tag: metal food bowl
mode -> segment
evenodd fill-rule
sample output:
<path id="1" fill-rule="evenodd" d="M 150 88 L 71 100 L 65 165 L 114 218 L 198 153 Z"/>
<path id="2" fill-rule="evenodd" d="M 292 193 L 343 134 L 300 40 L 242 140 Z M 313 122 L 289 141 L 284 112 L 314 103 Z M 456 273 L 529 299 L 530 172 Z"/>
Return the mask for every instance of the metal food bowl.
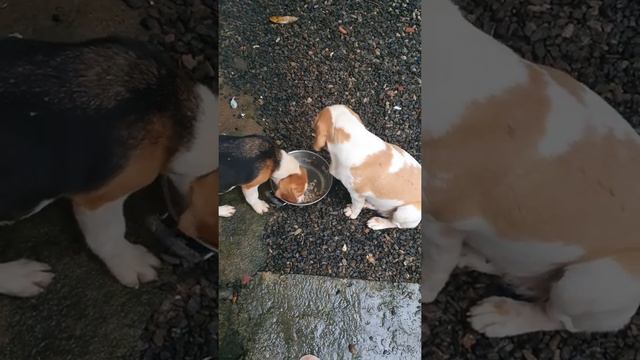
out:
<path id="1" fill-rule="evenodd" d="M 307 170 L 308 176 L 308 187 L 306 196 L 312 196 L 307 200 L 300 203 L 292 203 L 282 199 L 277 198 L 273 195 L 270 200 L 278 205 L 283 205 L 285 204 L 297 206 L 306 206 L 314 204 L 321 200 L 327 195 L 331 188 L 333 183 L 333 177 L 329 172 L 329 165 L 326 160 L 316 153 L 308 150 L 297 150 L 287 153 L 292 156 Z M 276 183 L 270 179 L 272 194 L 275 194 L 277 187 Z"/>
<path id="2" fill-rule="evenodd" d="M 179 192 L 168 177 L 163 176 L 161 179 L 161 185 L 164 195 L 167 207 L 168 213 L 162 217 L 162 222 L 177 229 L 177 222 L 180 216 L 184 211 L 186 206 L 185 201 L 179 193 Z M 212 252 L 217 252 L 218 250 L 211 245 L 199 239 L 189 237 L 184 234 L 180 233 L 181 237 L 185 240 L 186 246 L 197 252 L 206 256 L 210 256 Z"/>

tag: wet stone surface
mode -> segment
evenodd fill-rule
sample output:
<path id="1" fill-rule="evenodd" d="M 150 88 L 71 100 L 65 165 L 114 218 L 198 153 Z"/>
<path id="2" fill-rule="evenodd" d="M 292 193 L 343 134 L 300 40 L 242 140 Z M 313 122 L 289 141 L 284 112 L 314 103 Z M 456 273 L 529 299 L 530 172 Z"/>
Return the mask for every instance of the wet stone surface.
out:
<path id="1" fill-rule="evenodd" d="M 271 359 L 297 359 L 306 354 L 313 354 L 324 360 L 341 359 L 416 359 L 420 357 L 420 310 L 418 284 L 396 284 L 300 275 L 278 275 L 270 273 L 259 273 L 233 304 L 222 296 L 221 315 L 221 359 L 236 359 L 240 356 L 246 360 Z"/>
<path id="2" fill-rule="evenodd" d="M 463 11 L 474 24 L 501 41 L 529 60 L 565 70 L 602 96 L 636 128 L 640 127 L 640 91 L 638 84 L 640 69 L 637 20 L 640 13 L 640 5 L 637 1 L 597 0 L 583 1 L 541 0 L 532 1 L 512 0 L 489 2 L 478 0 L 457 0 Z M 423 306 L 423 332 L 422 355 L 427 359 L 563 360 L 640 359 L 640 317 L 636 316 L 630 325 L 616 333 L 587 335 L 564 332 L 537 333 L 501 339 L 488 339 L 471 329 L 466 319 L 466 313 L 474 304 L 486 297 L 496 295 L 512 296 L 497 278 L 470 272 L 458 272 L 452 277 L 447 286 L 434 303 Z"/>
<path id="3" fill-rule="evenodd" d="M 380 2 L 334 2 L 243 1 L 221 3 L 221 75 L 232 88 L 248 92 L 256 101 L 258 122 L 267 134 L 286 150 L 310 149 L 312 145 L 312 120 L 322 107 L 338 103 L 349 105 L 359 114 L 370 131 L 387 141 L 399 145 L 420 160 L 420 36 L 420 2 L 403 0 Z M 341 184 L 336 184 L 328 196 L 317 204 L 301 208 L 286 206 L 273 211 L 265 228 L 263 239 L 269 250 L 265 270 L 281 273 L 296 273 L 403 282 L 417 282 L 419 277 L 420 229 L 369 231 L 365 222 L 375 214 L 365 210 L 356 221 L 348 219 L 342 211 L 351 200 Z M 284 25 L 271 24 L 268 19 L 271 15 L 290 15 L 300 18 L 295 23 Z"/>

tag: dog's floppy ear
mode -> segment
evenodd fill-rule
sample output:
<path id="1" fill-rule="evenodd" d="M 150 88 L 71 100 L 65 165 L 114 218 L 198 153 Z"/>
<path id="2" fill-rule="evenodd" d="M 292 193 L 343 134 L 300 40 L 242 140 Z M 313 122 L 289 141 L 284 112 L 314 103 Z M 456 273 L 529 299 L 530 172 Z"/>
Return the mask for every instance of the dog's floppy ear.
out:
<path id="1" fill-rule="evenodd" d="M 178 227 L 181 231 L 189 236 L 198 238 L 217 248 L 218 243 L 218 170 L 217 170 L 205 176 L 197 179 L 191 185 L 189 191 L 189 205 L 186 211 L 180 217 L 178 223 Z"/>
<path id="2" fill-rule="evenodd" d="M 326 146 L 326 144 L 329 139 L 330 134 L 333 128 L 333 124 L 332 117 L 330 109 L 326 107 L 318 113 L 317 117 L 314 121 L 314 132 L 315 138 L 313 147 L 315 151 L 319 151 Z"/>

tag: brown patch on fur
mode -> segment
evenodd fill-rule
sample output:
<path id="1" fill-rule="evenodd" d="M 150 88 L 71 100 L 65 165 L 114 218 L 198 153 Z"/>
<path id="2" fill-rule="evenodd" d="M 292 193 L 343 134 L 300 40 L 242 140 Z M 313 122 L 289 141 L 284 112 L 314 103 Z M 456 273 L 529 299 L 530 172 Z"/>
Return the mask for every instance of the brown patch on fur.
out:
<path id="1" fill-rule="evenodd" d="M 587 91 L 585 87 L 579 82 L 566 73 L 557 69 L 545 66 L 541 66 L 547 73 L 556 84 L 561 87 L 577 100 L 581 105 L 585 104 L 584 98 Z"/>
<path id="2" fill-rule="evenodd" d="M 189 191 L 189 206 L 185 212 L 180 216 L 178 223 L 178 228 L 186 234 L 192 237 L 200 239 L 217 248 L 219 244 L 218 241 L 218 170 L 196 180 L 191 185 Z"/>
<path id="3" fill-rule="evenodd" d="M 587 257 L 596 258 L 640 250 L 637 228 L 637 216 L 640 212 L 640 145 L 631 139 L 622 140 L 611 134 L 600 136 L 590 130 L 567 151 L 553 157 L 543 157 L 538 153 L 537 144 L 546 133 L 546 122 L 551 106 L 543 70 L 530 65 L 528 82 L 514 86 L 501 94 L 473 104 L 466 109 L 462 121 L 445 136 L 431 139 L 426 133 L 423 139 L 424 165 L 429 178 L 446 178 L 441 183 L 426 181 L 427 212 L 439 221 L 450 223 L 476 217 L 484 218 L 501 239 L 524 240 L 580 245 L 587 253 Z M 519 141 L 513 141 L 506 130 L 513 127 Z"/>
<path id="4" fill-rule="evenodd" d="M 145 132 L 145 137 L 136 148 L 132 150 L 129 160 L 120 172 L 104 185 L 96 190 L 71 196 L 73 203 L 87 209 L 94 210 L 109 202 L 119 199 L 136 191 L 153 182 L 163 169 L 168 161 L 169 156 L 167 148 L 172 137 L 165 117 L 159 115 L 152 119 Z"/>
<path id="5" fill-rule="evenodd" d="M 397 200 L 407 204 L 415 204 L 417 208 L 421 208 L 420 202 L 421 198 L 421 168 L 415 166 L 405 165 L 398 172 L 390 173 L 389 169 L 392 163 L 393 155 L 393 150 L 403 152 L 400 148 L 387 143 L 385 149 L 373 154 L 369 155 L 365 161 L 358 166 L 351 168 L 351 173 L 354 179 L 354 190 L 361 194 L 369 192 L 374 194 L 377 198 L 382 199 Z"/>
<path id="6" fill-rule="evenodd" d="M 255 179 L 250 182 L 246 184 L 240 185 L 244 189 L 250 189 L 260 185 L 264 183 L 269 180 L 274 171 L 275 167 L 273 161 L 266 161 L 263 165 Z"/>
<path id="7" fill-rule="evenodd" d="M 326 144 L 332 132 L 333 126 L 332 116 L 329 108 L 327 107 L 319 112 L 316 117 L 314 121 L 314 134 L 315 138 L 313 147 L 315 151 L 319 151 L 326 146 Z"/>
<path id="8" fill-rule="evenodd" d="M 307 170 L 301 166 L 300 168 L 301 172 L 298 174 L 293 174 L 288 176 L 284 178 L 278 183 L 278 187 L 275 195 L 279 198 L 287 201 L 291 203 L 298 203 L 298 198 L 304 194 L 308 179 L 307 178 Z"/>

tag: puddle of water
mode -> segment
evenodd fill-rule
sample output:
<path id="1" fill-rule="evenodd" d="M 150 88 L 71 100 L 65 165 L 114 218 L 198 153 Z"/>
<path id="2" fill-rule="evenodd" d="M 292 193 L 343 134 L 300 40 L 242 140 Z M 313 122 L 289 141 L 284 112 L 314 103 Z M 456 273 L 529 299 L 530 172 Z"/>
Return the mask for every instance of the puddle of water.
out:
<path id="1" fill-rule="evenodd" d="M 225 354 L 232 346 L 235 351 L 243 347 L 243 359 L 297 359 L 306 354 L 314 354 L 323 360 L 354 359 L 376 360 L 381 359 L 421 359 L 420 340 L 421 335 L 419 291 L 418 284 L 394 284 L 303 275 L 291 275 L 281 276 L 268 273 L 260 273 L 247 289 L 243 290 L 236 305 L 232 305 L 234 315 L 222 320 L 221 329 L 221 354 Z M 228 326 L 233 328 L 233 334 L 227 333 Z"/>

